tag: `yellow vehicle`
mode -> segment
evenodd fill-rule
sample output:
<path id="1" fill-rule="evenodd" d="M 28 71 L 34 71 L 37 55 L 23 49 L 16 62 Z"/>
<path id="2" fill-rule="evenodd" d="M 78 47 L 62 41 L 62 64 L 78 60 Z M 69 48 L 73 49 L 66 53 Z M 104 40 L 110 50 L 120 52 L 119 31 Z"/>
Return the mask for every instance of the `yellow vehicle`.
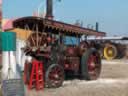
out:
<path id="1" fill-rule="evenodd" d="M 87 39 L 89 43 L 92 43 L 92 46 L 96 46 L 97 48 L 100 52 L 102 57 L 108 60 L 111 60 L 117 58 L 122 58 L 127 55 L 126 52 L 127 54 L 126 50 L 127 52 L 127 43 L 128 37 L 119 36 L 121 37 L 117 36 L 115 37 L 95 37 L 97 38 L 93 37 L 88 37 Z"/>

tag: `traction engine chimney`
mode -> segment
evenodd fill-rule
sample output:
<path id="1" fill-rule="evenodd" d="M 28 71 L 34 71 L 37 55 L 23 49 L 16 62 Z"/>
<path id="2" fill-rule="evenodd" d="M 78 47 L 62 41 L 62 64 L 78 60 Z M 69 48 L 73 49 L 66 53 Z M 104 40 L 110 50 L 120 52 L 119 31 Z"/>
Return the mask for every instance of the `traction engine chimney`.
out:
<path id="1" fill-rule="evenodd" d="M 53 19 L 53 0 L 47 0 L 46 3 L 46 16 L 44 16 L 48 19 Z"/>

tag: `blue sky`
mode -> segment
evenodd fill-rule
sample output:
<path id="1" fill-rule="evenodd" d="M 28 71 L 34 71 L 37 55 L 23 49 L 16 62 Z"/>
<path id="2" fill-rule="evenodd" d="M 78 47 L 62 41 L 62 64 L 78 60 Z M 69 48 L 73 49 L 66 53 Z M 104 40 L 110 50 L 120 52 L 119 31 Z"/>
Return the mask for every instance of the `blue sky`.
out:
<path id="1" fill-rule="evenodd" d="M 73 23 L 78 19 L 83 21 L 85 27 L 87 27 L 88 24 L 90 24 L 93 26 L 95 26 L 95 22 L 99 22 L 99 27 L 100 31 L 108 32 L 106 33 L 109 35 L 121 35 L 125 36 L 128 35 L 128 0 L 61 0 L 61 2 L 57 2 L 57 0 L 54 0 L 54 18 L 57 20 L 62 21 L 68 23 Z M 3 0 L 3 17 L 6 18 L 15 18 L 25 16 L 31 16 L 33 11 L 37 10 L 41 2 L 43 6 L 40 8 L 42 11 L 45 10 L 45 0 Z"/>

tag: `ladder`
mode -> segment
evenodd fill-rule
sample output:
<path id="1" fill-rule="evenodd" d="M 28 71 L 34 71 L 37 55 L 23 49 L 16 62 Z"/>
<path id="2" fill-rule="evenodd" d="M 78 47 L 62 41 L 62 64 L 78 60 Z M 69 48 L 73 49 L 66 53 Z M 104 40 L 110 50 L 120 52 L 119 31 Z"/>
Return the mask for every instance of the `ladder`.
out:
<path id="1" fill-rule="evenodd" d="M 28 88 L 31 89 L 34 87 L 37 89 L 35 90 L 39 90 L 44 88 L 44 83 L 43 74 L 44 76 L 43 71 L 44 71 L 43 68 L 43 63 L 38 61 L 39 60 L 33 60 L 32 63 L 32 69 L 29 82 Z"/>

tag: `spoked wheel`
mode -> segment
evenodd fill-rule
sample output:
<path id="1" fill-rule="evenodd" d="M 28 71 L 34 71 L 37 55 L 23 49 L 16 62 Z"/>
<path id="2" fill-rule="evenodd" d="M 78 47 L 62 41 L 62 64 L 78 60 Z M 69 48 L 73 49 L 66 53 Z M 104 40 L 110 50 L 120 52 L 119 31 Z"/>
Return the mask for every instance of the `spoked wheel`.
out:
<path id="1" fill-rule="evenodd" d="M 117 54 L 117 50 L 116 46 L 109 44 L 110 45 L 106 45 L 104 48 L 104 58 L 108 60 L 112 60 L 112 59 L 116 58 Z"/>
<path id="2" fill-rule="evenodd" d="M 39 25 L 38 24 L 34 24 L 32 28 L 31 29 L 31 33 L 28 37 L 27 35 L 28 38 L 25 40 L 27 47 L 27 52 L 29 52 L 31 50 L 35 51 L 40 49 L 40 47 L 44 46 L 45 43 L 46 45 L 46 33 L 44 31 L 44 27 L 42 31 L 43 32 L 39 32 L 39 28 L 38 30 Z M 26 25 L 25 28 L 26 30 L 30 31 L 30 29 L 28 25 Z"/>
<path id="3" fill-rule="evenodd" d="M 43 45 L 46 41 L 46 34 L 38 32 L 33 32 L 26 41 L 28 47 L 32 47 L 39 48 L 40 46 L 44 46 Z"/>
<path id="4" fill-rule="evenodd" d="M 83 55 L 81 59 L 81 71 L 82 79 L 87 80 L 94 80 L 98 78 L 100 74 L 101 70 L 101 60 L 100 55 L 96 49 L 90 49 L 86 51 Z"/>
<path id="5" fill-rule="evenodd" d="M 55 87 L 54 88 L 60 87 L 63 83 L 64 79 L 64 70 L 60 65 L 56 64 L 53 64 L 49 66 L 46 72 L 45 77 L 46 87 L 51 88 Z"/>

